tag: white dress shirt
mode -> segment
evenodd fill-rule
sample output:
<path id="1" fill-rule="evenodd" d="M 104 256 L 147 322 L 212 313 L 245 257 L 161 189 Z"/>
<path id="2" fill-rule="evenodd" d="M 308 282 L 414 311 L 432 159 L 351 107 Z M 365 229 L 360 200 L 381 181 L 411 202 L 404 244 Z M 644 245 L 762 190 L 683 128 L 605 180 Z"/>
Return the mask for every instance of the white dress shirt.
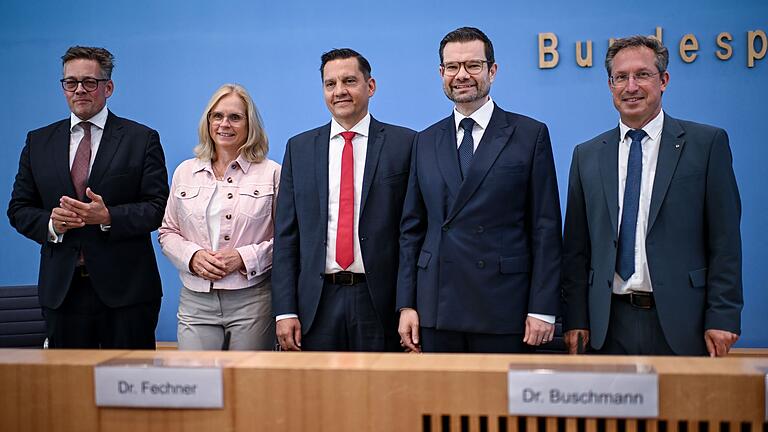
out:
<path id="1" fill-rule="evenodd" d="M 354 262 L 346 269 L 342 269 L 336 261 L 336 239 L 337 235 L 342 154 L 345 142 L 340 133 L 346 131 L 335 119 L 331 120 L 329 149 L 328 180 L 328 215 L 325 272 L 330 273 L 345 271 L 356 273 L 365 273 L 362 257 L 358 232 L 363 178 L 365 166 L 371 114 L 367 113 L 358 123 L 348 130 L 357 134 L 352 139 L 353 147 L 354 173 L 354 223 L 353 227 L 354 245 Z"/>
<path id="2" fill-rule="evenodd" d="M 489 95 L 487 102 L 467 117 L 454 108 L 454 115 L 456 131 L 457 149 L 460 145 L 464 136 L 464 130 L 460 127 L 460 123 L 463 119 L 468 117 L 475 121 L 472 131 L 473 145 L 473 152 L 476 152 L 479 144 L 487 128 L 493 113 L 494 108 L 494 104 Z M 553 324 L 556 320 L 556 316 L 533 313 L 528 313 L 528 316 Z"/>
<path id="3" fill-rule="evenodd" d="M 91 122 L 91 151 L 89 165 L 89 176 L 93 165 L 103 134 L 108 115 L 108 109 L 106 104 L 101 111 L 91 118 L 86 120 L 80 119 L 72 112 L 70 116 L 70 134 L 69 157 L 69 163 L 70 171 L 79 145 L 85 133 L 83 127 L 79 124 L 84 121 Z M 56 233 L 53 226 L 53 220 L 49 218 L 49 241 L 55 243 L 59 243 L 63 241 L 64 233 L 60 234 Z M 107 231 L 108 227 L 104 225 L 100 225 L 103 231 Z"/>
<path id="4" fill-rule="evenodd" d="M 483 136 L 493 114 L 494 104 L 491 98 L 488 96 L 488 101 L 482 106 L 474 112 L 467 116 L 461 113 L 454 107 L 454 115 L 456 131 L 457 145 L 457 149 L 460 145 L 464 136 L 464 130 L 460 127 L 460 123 L 463 119 L 468 117 L 475 121 L 472 132 L 473 144 L 473 152 L 475 152 Z"/>
<path id="5" fill-rule="evenodd" d="M 646 250 L 646 237 L 650 204 L 657 164 L 664 116 L 662 110 L 657 116 L 642 128 L 647 136 L 641 141 L 642 155 L 642 161 L 641 182 L 635 241 L 635 273 L 625 282 L 618 274 L 614 274 L 613 292 L 617 294 L 625 294 L 635 291 L 651 292 L 652 288 L 649 271 Z M 622 216 L 624 192 L 627 174 L 627 168 L 631 139 L 626 133 L 632 129 L 620 121 L 620 138 L 618 150 L 618 201 L 619 207 L 618 220 L 620 225 Z"/>

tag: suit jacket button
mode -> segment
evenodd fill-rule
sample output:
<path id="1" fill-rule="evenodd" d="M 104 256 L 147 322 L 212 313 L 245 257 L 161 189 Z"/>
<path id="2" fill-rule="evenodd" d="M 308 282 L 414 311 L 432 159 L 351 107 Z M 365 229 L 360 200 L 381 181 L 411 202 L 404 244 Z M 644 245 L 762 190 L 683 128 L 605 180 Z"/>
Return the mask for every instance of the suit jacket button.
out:
<path id="1" fill-rule="evenodd" d="M 361 236 L 360 239 L 360 241 L 366 241 L 367 239 L 367 237 L 365 236 Z"/>
<path id="2" fill-rule="evenodd" d="M 446 225 L 447 226 L 443 226 L 442 229 L 443 232 L 447 232 L 450 228 L 450 227 Z"/>
<path id="3" fill-rule="evenodd" d="M 232 183 L 233 181 L 232 177 L 228 177 L 227 180 L 228 183 Z"/>
<path id="4" fill-rule="evenodd" d="M 259 195 L 259 191 L 257 190 L 255 190 L 254 193 L 254 195 L 258 196 Z"/>
<path id="5" fill-rule="evenodd" d="M 223 238 L 227 241 L 231 240 L 230 239 L 230 237 L 231 236 L 227 235 Z"/>
<path id="6" fill-rule="evenodd" d="M 485 269 L 485 262 L 482 260 L 478 260 L 476 264 L 477 268 L 483 269 L 484 267 Z"/>
<path id="7" fill-rule="evenodd" d="M 251 271 L 251 276 L 255 276 L 256 275 L 256 271 Z"/>
<path id="8" fill-rule="evenodd" d="M 476 229 L 476 233 L 483 233 L 484 231 L 484 227 L 482 225 L 478 225 Z"/>
<path id="9" fill-rule="evenodd" d="M 180 194 L 181 197 L 185 197 L 186 196 L 186 192 L 182 191 Z"/>
<path id="10" fill-rule="evenodd" d="M 233 198 L 233 194 L 232 193 L 228 193 L 227 196 L 228 199 L 232 199 Z"/>
<path id="11" fill-rule="evenodd" d="M 232 215 L 230 214 L 228 214 L 224 217 L 228 220 L 230 220 L 232 217 Z"/>

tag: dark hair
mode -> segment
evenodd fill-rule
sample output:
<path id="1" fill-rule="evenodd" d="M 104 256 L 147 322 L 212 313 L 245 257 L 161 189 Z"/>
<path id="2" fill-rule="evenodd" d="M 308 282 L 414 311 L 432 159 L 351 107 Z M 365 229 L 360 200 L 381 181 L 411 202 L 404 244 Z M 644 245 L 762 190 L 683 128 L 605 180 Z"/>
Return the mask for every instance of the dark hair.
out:
<path id="1" fill-rule="evenodd" d="M 622 49 L 636 47 L 646 47 L 652 50 L 656 59 L 655 63 L 660 74 L 666 71 L 669 59 L 669 54 L 667 49 L 657 38 L 650 36 L 646 36 L 636 35 L 625 38 L 616 39 L 606 53 L 605 65 L 609 78 L 612 74 L 613 59 Z"/>
<path id="2" fill-rule="evenodd" d="M 489 67 L 495 63 L 494 51 L 492 43 L 488 37 L 479 29 L 472 27 L 462 27 L 448 33 L 441 41 L 439 48 L 440 63 L 443 64 L 443 52 L 446 44 L 453 42 L 469 42 L 479 40 L 484 43 L 486 60 L 489 62 Z"/>
<path id="3" fill-rule="evenodd" d="M 73 46 L 68 49 L 65 54 L 61 57 L 63 65 L 72 60 L 81 59 L 93 60 L 98 62 L 104 78 L 111 79 L 111 75 L 114 65 L 114 57 L 107 49 L 98 47 L 93 47 Z"/>
<path id="4" fill-rule="evenodd" d="M 356 58 L 358 62 L 358 66 L 360 71 L 366 80 L 370 79 L 372 70 L 369 62 L 360 54 L 354 50 L 349 48 L 342 48 L 338 49 L 333 49 L 322 54 L 321 59 L 321 67 L 320 65 L 321 78 L 324 78 L 324 66 L 331 61 L 352 58 Z"/>

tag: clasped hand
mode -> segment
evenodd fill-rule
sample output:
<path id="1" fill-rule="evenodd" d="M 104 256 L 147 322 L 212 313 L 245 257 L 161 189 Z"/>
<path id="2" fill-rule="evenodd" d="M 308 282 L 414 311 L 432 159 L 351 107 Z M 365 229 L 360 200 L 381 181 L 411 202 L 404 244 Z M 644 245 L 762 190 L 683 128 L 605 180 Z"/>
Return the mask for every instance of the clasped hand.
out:
<path id="1" fill-rule="evenodd" d="M 85 226 L 94 224 L 111 225 L 111 217 L 102 197 L 94 192 L 89 188 L 86 188 L 86 195 L 92 202 L 86 203 L 67 196 L 60 197 L 60 206 L 52 209 L 51 218 L 54 225 L 54 230 L 61 235 L 71 229 L 80 228 Z"/>
<path id="2" fill-rule="evenodd" d="M 227 275 L 244 267 L 244 264 L 238 251 L 234 249 L 227 249 L 216 251 L 201 249 L 193 255 L 189 265 L 190 270 L 195 274 L 206 280 L 212 281 L 216 281 L 221 279 Z"/>

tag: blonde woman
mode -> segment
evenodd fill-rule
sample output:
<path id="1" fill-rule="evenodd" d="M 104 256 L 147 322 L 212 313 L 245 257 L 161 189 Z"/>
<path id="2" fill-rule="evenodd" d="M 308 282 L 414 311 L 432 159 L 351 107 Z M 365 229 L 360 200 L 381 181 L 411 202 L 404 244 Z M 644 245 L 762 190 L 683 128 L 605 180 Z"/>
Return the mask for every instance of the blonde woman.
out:
<path id="1" fill-rule="evenodd" d="M 265 350 L 273 348 L 275 335 L 274 322 L 271 311 L 271 273 L 274 224 L 274 206 L 280 178 L 280 165 L 267 158 L 268 142 L 260 116 L 248 92 L 241 85 L 225 84 L 213 94 L 200 120 L 198 145 L 194 149 L 196 157 L 182 162 L 173 175 L 171 192 L 159 236 L 163 252 L 179 270 L 182 283 L 178 312 L 178 343 L 181 350 L 216 350 L 226 348 L 237 350 Z"/>

